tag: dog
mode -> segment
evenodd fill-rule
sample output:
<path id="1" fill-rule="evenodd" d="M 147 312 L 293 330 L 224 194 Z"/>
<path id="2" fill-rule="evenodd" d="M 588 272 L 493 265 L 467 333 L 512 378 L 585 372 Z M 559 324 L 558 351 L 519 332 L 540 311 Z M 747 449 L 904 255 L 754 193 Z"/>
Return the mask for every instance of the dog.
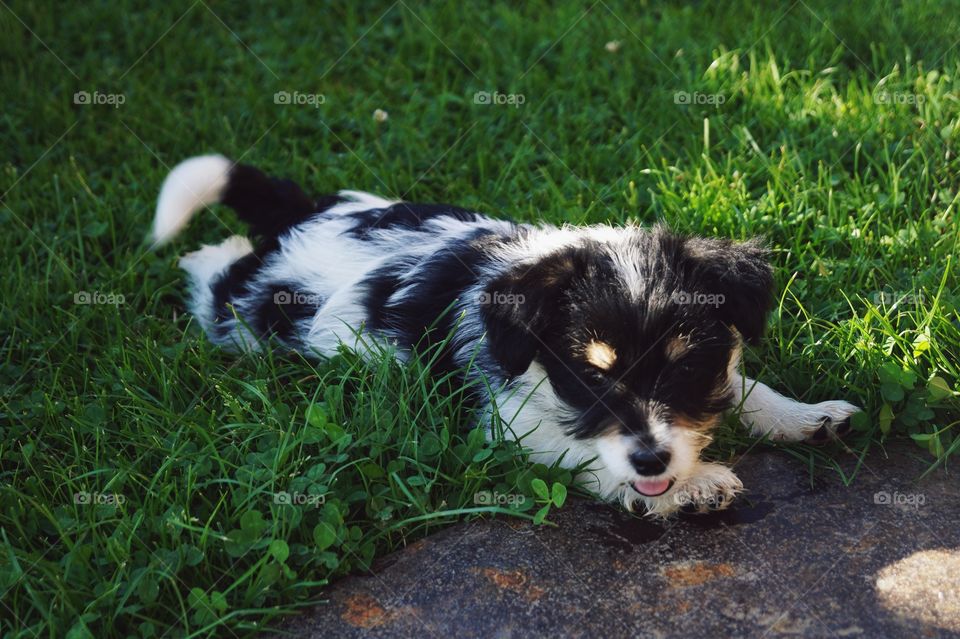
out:
<path id="1" fill-rule="evenodd" d="M 388 349 L 402 361 L 429 351 L 432 372 L 481 389 L 479 420 L 491 438 L 495 421 L 528 448 L 534 461 L 584 469 L 580 479 L 599 497 L 662 518 L 682 509 L 701 511 L 727 508 L 744 486 L 728 465 L 701 461 L 701 452 L 726 412 L 736 410 L 752 434 L 780 441 L 823 441 L 844 435 L 858 407 L 841 400 L 806 405 L 740 374 L 741 347 L 760 340 L 773 302 L 774 278 L 762 243 L 677 235 L 664 226 L 560 226 L 516 223 L 450 205 L 407 203 L 349 189 L 314 200 L 292 181 L 274 178 L 218 154 L 187 159 L 172 169 L 161 189 L 151 236 L 156 247 L 172 239 L 199 210 L 218 202 L 233 208 L 258 241 L 238 235 L 183 256 L 179 262 L 190 278 L 189 308 L 213 343 L 239 351 L 258 351 L 272 344 L 323 357 L 333 355 L 342 344 L 367 354 Z"/>

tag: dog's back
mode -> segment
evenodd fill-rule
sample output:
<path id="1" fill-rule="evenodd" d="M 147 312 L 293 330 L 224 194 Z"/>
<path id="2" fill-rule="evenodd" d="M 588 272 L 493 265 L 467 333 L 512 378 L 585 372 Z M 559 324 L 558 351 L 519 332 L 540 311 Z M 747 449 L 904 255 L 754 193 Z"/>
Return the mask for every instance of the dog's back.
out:
<path id="1" fill-rule="evenodd" d="M 174 168 L 162 187 L 152 237 L 157 245 L 170 241 L 200 209 L 219 202 L 232 207 L 255 235 L 257 244 L 237 234 L 216 245 L 208 245 L 181 258 L 180 265 L 191 277 L 191 310 L 214 342 L 231 348 L 258 349 L 264 339 L 273 338 L 289 346 L 328 355 L 334 353 L 340 341 L 356 347 L 380 336 L 408 348 L 419 344 L 425 335 L 432 334 L 431 342 L 446 336 L 452 328 L 457 309 L 450 308 L 467 290 L 476 287 L 488 261 L 495 259 L 484 247 L 517 236 L 521 227 L 454 206 L 390 201 L 365 192 L 348 191 L 313 199 L 292 181 L 268 177 L 254 167 L 234 164 L 222 155 L 193 157 Z"/>

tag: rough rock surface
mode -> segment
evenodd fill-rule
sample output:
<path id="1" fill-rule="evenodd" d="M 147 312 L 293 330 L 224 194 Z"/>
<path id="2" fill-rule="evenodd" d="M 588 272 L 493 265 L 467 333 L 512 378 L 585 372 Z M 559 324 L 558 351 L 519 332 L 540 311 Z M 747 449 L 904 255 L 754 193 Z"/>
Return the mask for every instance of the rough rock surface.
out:
<path id="1" fill-rule="evenodd" d="M 461 524 L 414 544 L 379 563 L 376 575 L 347 577 L 330 587 L 327 602 L 288 622 L 286 631 L 313 638 L 348 637 L 721 637 L 799 636 L 804 637 L 960 637 L 960 487 L 952 475 L 939 470 L 918 481 L 930 460 L 909 443 L 870 453 L 852 485 L 844 486 L 837 474 L 820 470 L 813 485 L 806 467 L 791 456 L 775 450 L 751 451 L 735 466 L 749 491 L 728 511 L 659 523 L 632 516 L 601 504 L 578 500 L 552 516 L 560 527 L 537 527 L 516 520 L 494 519 Z"/>

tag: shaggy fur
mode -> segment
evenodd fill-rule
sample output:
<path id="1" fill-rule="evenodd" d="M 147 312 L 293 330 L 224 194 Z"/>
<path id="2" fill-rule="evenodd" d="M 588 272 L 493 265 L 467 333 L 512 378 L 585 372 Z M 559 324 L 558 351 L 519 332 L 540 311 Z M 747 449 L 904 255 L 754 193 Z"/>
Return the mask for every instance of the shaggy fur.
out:
<path id="1" fill-rule="evenodd" d="M 270 178 L 251 166 L 236 165 L 222 156 L 202 156 L 177 165 L 162 187 L 153 233 L 156 244 L 167 242 L 202 208 L 219 201 L 234 208 L 259 242 L 236 236 L 184 256 L 180 262 L 191 278 L 191 309 L 212 341 L 231 349 L 258 350 L 273 342 L 319 356 L 332 355 L 341 342 L 363 353 L 388 347 L 402 359 L 433 348 L 434 373 L 455 376 L 491 391 L 479 397 L 488 435 L 496 417 L 543 462 L 574 466 L 593 460 L 585 480 L 601 496 L 663 517 L 688 504 L 697 509 L 726 507 L 743 486 L 728 467 L 700 461 L 700 453 L 725 411 L 742 405 L 742 419 L 755 433 L 792 441 L 841 435 L 856 407 L 840 401 L 809 405 L 790 400 L 738 373 L 742 343 L 760 339 L 773 296 L 773 277 L 759 243 L 679 236 L 664 228 L 594 226 L 579 228 L 511 223 L 452 206 L 391 201 L 364 192 L 344 191 L 314 200 L 290 181 Z"/>

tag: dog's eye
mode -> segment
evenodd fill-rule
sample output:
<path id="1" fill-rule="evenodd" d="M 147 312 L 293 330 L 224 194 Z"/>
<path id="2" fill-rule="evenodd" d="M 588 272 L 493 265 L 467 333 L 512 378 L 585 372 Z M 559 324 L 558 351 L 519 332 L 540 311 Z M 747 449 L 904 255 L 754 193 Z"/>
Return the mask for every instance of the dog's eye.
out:
<path id="1" fill-rule="evenodd" d="M 691 359 L 686 359 L 678 362 L 674 365 L 677 370 L 684 373 L 691 373 L 696 372 L 698 368 L 695 363 Z"/>
<path id="2" fill-rule="evenodd" d="M 595 382 L 604 383 L 608 381 L 612 378 L 609 372 L 600 369 L 592 366 L 588 366 L 585 374 L 587 378 Z"/>

